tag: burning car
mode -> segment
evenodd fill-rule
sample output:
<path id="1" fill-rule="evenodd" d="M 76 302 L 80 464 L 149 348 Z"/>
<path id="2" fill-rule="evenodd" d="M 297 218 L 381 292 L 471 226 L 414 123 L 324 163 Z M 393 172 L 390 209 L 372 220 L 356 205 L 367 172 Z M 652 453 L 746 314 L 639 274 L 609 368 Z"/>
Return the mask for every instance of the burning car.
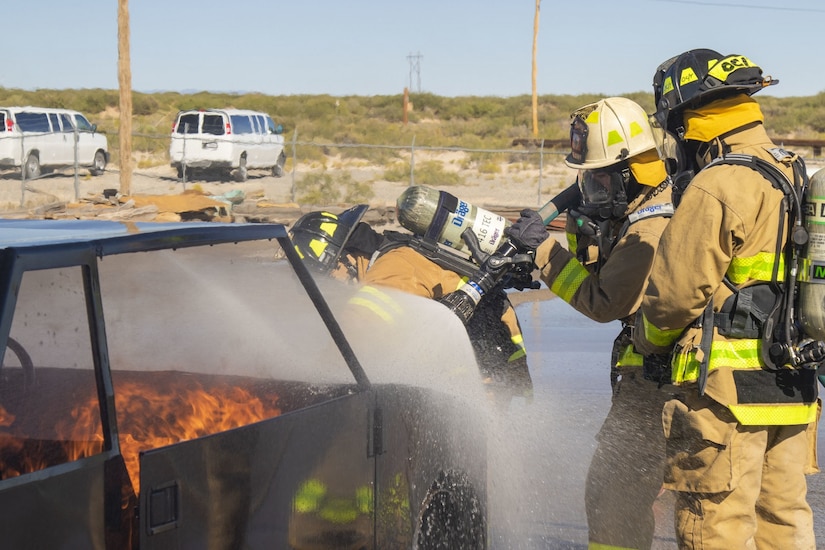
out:
<path id="1" fill-rule="evenodd" d="M 325 548 L 486 548 L 486 441 L 472 371 L 472 351 L 462 326 L 444 307 L 421 298 L 396 296 L 411 309 L 404 326 L 385 327 L 353 313 L 348 297 L 353 291 L 333 281 L 315 280 L 297 256 L 282 225 L 189 223 L 166 224 L 89 221 L 1 220 L 0 225 L 0 344 L 5 350 L 0 376 L 0 534 L 4 548 Z"/>

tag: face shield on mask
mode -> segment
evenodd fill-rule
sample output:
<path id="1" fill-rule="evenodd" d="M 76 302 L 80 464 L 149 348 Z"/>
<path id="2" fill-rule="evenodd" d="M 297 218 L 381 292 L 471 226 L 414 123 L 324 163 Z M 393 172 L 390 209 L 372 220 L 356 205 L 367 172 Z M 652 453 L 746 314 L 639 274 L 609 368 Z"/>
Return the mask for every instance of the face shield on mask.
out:
<path id="1" fill-rule="evenodd" d="M 569 210 L 568 214 L 575 222 L 579 234 L 592 238 L 596 241 L 601 256 L 606 259 L 612 247 L 613 230 L 611 225 L 625 216 L 628 204 L 625 184 L 629 182 L 631 178 L 630 170 L 625 163 L 604 168 L 579 171 L 578 182 L 582 197 L 580 205 L 576 208 Z"/>
<path id="2" fill-rule="evenodd" d="M 579 210 L 587 216 L 600 219 L 620 218 L 624 216 L 627 205 L 627 199 L 625 185 L 629 178 L 628 169 L 624 167 L 610 167 L 606 169 L 581 170 L 578 179 L 582 197 L 582 202 Z"/>

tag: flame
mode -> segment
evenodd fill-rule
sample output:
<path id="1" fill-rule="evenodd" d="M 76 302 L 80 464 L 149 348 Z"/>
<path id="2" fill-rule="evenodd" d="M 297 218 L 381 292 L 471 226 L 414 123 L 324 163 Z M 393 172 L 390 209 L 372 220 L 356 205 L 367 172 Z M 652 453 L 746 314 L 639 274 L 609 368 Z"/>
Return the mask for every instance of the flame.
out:
<path id="1" fill-rule="evenodd" d="M 193 375 L 178 373 L 117 373 L 113 375 L 120 447 L 135 493 L 139 493 L 139 452 L 232 429 L 279 415 L 278 395 L 262 395 L 224 381 L 202 380 Z M 15 416 L 0 405 L 0 480 L 13 477 L 102 452 L 103 441 L 97 394 L 77 398 L 77 404 L 54 425 L 54 440 L 35 439 L 13 430 Z"/>
<path id="2" fill-rule="evenodd" d="M 281 410 L 276 406 L 277 397 L 260 398 L 243 388 L 226 384 L 217 384 L 207 389 L 193 376 L 186 376 L 157 385 L 153 375 L 151 381 L 119 381 L 115 376 L 115 392 L 121 451 L 136 492 L 139 492 L 139 452 L 232 429 L 279 415 Z"/>
<path id="3" fill-rule="evenodd" d="M 83 405 L 73 409 L 68 416 L 59 418 L 50 429 L 51 437 L 45 438 L 41 426 L 32 427 L 33 422 L 26 422 L 24 426 L 17 427 L 15 421 L 19 415 L 12 414 L 0 404 L 0 463 L 0 479 L 5 479 L 40 470 L 58 464 L 75 460 L 101 452 L 103 448 L 103 439 L 100 430 L 99 414 L 91 418 Z M 98 409 L 95 402 L 95 414 Z"/>

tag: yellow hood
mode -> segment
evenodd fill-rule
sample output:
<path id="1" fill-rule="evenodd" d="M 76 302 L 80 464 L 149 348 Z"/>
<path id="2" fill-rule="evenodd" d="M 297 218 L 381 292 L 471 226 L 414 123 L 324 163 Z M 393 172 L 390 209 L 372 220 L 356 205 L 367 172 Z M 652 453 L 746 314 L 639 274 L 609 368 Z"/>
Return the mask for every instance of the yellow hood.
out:
<path id="1" fill-rule="evenodd" d="M 684 113 L 685 133 L 685 139 L 703 142 L 709 142 L 715 138 L 737 128 L 753 122 L 764 122 L 764 117 L 757 102 L 749 96 L 743 94 L 732 97 L 718 100 L 696 109 L 686 109 Z"/>
<path id="2" fill-rule="evenodd" d="M 667 174 L 664 162 L 659 157 L 657 151 L 654 149 L 642 153 L 628 160 L 629 167 L 637 182 L 644 185 L 655 187 L 665 180 Z"/>

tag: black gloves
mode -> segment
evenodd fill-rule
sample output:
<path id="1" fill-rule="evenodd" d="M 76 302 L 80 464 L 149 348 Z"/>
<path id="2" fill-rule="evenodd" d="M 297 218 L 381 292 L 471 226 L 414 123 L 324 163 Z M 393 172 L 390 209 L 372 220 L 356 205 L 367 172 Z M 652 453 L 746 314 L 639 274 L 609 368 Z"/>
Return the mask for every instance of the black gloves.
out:
<path id="1" fill-rule="evenodd" d="M 521 213 L 521 217 L 511 226 L 505 229 L 505 235 L 509 237 L 518 247 L 525 251 L 533 251 L 548 238 L 548 233 L 543 222 L 541 215 L 536 211 L 528 209 L 524 209 Z"/>

